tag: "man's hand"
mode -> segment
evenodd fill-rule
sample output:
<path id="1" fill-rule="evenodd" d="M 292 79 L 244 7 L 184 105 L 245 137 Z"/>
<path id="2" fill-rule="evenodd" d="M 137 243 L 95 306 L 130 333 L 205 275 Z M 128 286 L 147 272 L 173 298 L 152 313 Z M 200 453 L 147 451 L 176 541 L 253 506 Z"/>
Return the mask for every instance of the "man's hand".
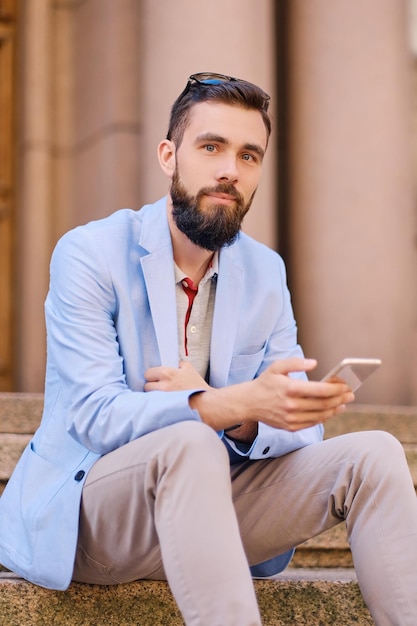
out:
<path id="1" fill-rule="evenodd" d="M 173 368 L 161 366 L 150 368 L 145 372 L 146 383 L 144 387 L 145 391 L 155 391 L 153 390 L 168 391 L 188 390 L 197 389 L 209 389 L 211 388 L 195 369 L 191 363 L 187 361 L 180 361 L 179 368 Z"/>
<path id="2" fill-rule="evenodd" d="M 344 410 L 346 403 L 354 401 L 354 395 L 344 382 L 318 382 L 294 379 L 287 375 L 292 372 L 311 371 L 317 365 L 315 360 L 295 357 L 274 362 L 257 378 L 251 381 L 219 389 L 210 388 L 203 393 L 197 393 L 190 397 L 190 406 L 198 411 L 203 420 L 217 430 L 246 422 L 259 421 L 271 426 L 293 432 L 322 423 Z"/>

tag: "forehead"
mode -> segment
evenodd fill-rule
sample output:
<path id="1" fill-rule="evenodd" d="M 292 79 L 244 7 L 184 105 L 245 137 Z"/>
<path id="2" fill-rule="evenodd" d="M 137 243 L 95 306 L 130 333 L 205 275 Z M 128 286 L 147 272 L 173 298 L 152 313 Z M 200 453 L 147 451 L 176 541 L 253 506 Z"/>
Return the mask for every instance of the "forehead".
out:
<path id="1" fill-rule="evenodd" d="M 265 151 L 267 144 L 267 132 L 262 117 L 261 113 L 255 110 L 216 102 L 203 102 L 195 104 L 190 111 L 189 121 L 184 133 L 183 141 L 185 140 L 192 143 L 197 138 L 206 134 L 213 134 L 221 136 L 229 141 L 240 145 L 253 144 L 259 144 Z"/>

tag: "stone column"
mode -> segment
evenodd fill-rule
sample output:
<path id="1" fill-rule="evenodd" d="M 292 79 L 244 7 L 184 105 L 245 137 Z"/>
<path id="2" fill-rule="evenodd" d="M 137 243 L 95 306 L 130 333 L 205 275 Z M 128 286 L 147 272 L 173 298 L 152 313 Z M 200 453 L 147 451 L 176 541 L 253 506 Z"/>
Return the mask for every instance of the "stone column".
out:
<path id="1" fill-rule="evenodd" d="M 369 0 L 360 3 L 349 0 L 291 0 L 289 24 L 289 101 L 291 274 L 296 312 L 301 330 L 300 337 L 308 355 L 319 359 L 318 376 L 322 375 L 339 359 L 346 356 L 381 357 L 384 366 L 357 394 L 357 401 L 387 404 L 408 404 L 413 397 L 411 363 L 416 308 L 415 195 L 412 169 L 410 88 L 411 70 L 408 46 L 407 2 L 403 0 Z"/>
<path id="2" fill-rule="evenodd" d="M 17 260 L 18 270 L 16 321 L 17 326 L 16 339 L 17 387 L 25 391 L 41 391 L 43 387 L 45 355 L 46 349 L 44 327 L 44 301 L 48 286 L 48 272 L 50 247 L 51 139 L 51 117 L 52 111 L 50 97 L 51 71 L 51 19 L 50 0 L 23 3 L 21 41 L 22 39 L 21 78 L 19 93 L 23 95 L 20 104 L 21 119 L 17 174 L 18 188 Z"/>
<path id="3" fill-rule="evenodd" d="M 167 193 L 167 180 L 159 170 L 156 157 L 156 146 L 166 133 L 170 107 L 185 85 L 189 75 L 202 71 L 212 71 L 234 76 L 254 82 L 273 95 L 275 90 L 274 25 L 272 0 L 211 0 L 207 2 L 160 0 L 143 0 L 142 6 L 144 19 L 142 48 L 143 52 L 143 121 L 145 132 L 143 147 L 147 172 L 143 179 L 143 196 L 147 202 Z M 276 207 L 275 186 L 276 178 L 275 155 L 275 133 L 266 157 L 263 178 L 252 208 L 245 220 L 245 230 L 258 239 L 271 246 L 275 245 L 275 225 Z"/>

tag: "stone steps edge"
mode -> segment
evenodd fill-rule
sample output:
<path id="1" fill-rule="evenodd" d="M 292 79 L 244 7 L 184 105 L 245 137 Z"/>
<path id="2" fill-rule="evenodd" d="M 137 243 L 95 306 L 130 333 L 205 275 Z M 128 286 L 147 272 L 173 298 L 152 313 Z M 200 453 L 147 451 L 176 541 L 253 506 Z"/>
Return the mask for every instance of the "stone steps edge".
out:
<path id="1" fill-rule="evenodd" d="M 15 575 L 0 575 L 0 623 L 9 626 L 42 626 L 49 624 L 79 626 L 131 626 L 181 626 L 183 622 L 167 584 L 160 581 L 139 581 L 123 585 L 103 587 L 73 583 L 67 591 L 60 592 L 43 589 L 25 581 Z M 264 626 L 317 626 L 325 624 L 337 624 L 343 626 L 358 623 L 364 626 L 373 622 L 361 596 L 354 572 L 337 570 L 327 571 L 318 569 L 313 571 L 300 570 L 284 573 L 273 579 L 265 580 L 255 580 L 254 584 L 262 616 Z"/>
<path id="2" fill-rule="evenodd" d="M 327 422 L 326 427 L 326 436 L 334 436 L 340 432 L 350 431 L 352 425 L 354 430 L 361 430 L 365 428 L 381 428 L 385 431 L 384 425 L 388 423 L 390 427 L 388 430 L 394 429 L 400 433 L 404 431 L 407 437 L 404 441 L 410 443 L 417 442 L 417 406 L 378 405 L 370 404 L 354 404 L 349 406 L 345 413 Z M 43 407 L 43 393 L 17 392 L 0 392 L 0 432 L 29 434 L 34 432 L 38 425 L 41 418 Z M 366 424 L 363 423 L 366 417 Z"/>

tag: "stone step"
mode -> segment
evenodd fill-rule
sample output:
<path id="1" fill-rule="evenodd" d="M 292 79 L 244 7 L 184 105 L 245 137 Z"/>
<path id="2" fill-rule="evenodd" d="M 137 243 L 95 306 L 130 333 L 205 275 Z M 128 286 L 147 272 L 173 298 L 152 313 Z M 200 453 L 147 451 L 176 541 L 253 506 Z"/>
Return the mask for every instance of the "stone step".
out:
<path id="1" fill-rule="evenodd" d="M 27 444 L 40 422 L 43 406 L 43 393 L 12 393 L 2 392 L 0 395 L 0 496 L 12 471 L 24 448 Z"/>
<path id="2" fill-rule="evenodd" d="M 43 393 L 3 392 L 0 395 L 0 432 L 4 433 L 23 434 L 32 434 L 36 429 L 39 424 L 42 415 L 43 403 Z"/>
<path id="3" fill-rule="evenodd" d="M 347 432 L 378 429 L 389 431 L 404 443 L 417 443 L 417 407 L 378 405 L 361 405 L 351 404 L 346 412 L 326 422 L 326 436 L 334 436 Z M 40 421 L 43 407 L 43 394 L 39 393 L 5 392 L 0 392 L 0 433 L 29 434 L 33 433 Z"/>
<path id="4" fill-rule="evenodd" d="M 348 406 L 347 410 L 343 413 L 326 422 L 325 431 L 325 437 L 332 437 L 348 432 L 370 430 L 382 430 L 390 432 L 404 444 L 417 444 L 417 407 L 399 406 L 357 405 L 353 404 Z"/>
<path id="5" fill-rule="evenodd" d="M 389 431 L 405 444 L 417 443 L 417 407 L 398 406 L 358 405 L 353 404 L 349 406 L 346 412 L 326 422 L 326 437 L 334 436 L 347 432 L 379 429 Z M 0 432 L 4 433 L 28 435 L 34 432 L 40 422 L 43 405 L 43 393 L 14 393 L 0 392 Z"/>
<path id="6" fill-rule="evenodd" d="M 140 581 L 124 585 L 104 586 L 73 584 L 64 592 L 47 590 L 33 585 L 12 574 L 0 574 L 0 624 L 6 626 L 43 626 L 48 625 L 67 626 L 181 626 L 183 621 L 167 584 L 159 581 Z M 328 626 L 332 624 L 340 626 L 359 624 L 364 626 L 374 623 L 362 599 L 353 570 L 294 570 L 274 579 L 254 581 L 264 626 Z"/>
<path id="7" fill-rule="evenodd" d="M 309 540 L 298 546 L 290 565 L 291 568 L 353 568 L 353 563 L 352 556 L 347 539 L 346 527 L 344 522 L 336 526 Z"/>

